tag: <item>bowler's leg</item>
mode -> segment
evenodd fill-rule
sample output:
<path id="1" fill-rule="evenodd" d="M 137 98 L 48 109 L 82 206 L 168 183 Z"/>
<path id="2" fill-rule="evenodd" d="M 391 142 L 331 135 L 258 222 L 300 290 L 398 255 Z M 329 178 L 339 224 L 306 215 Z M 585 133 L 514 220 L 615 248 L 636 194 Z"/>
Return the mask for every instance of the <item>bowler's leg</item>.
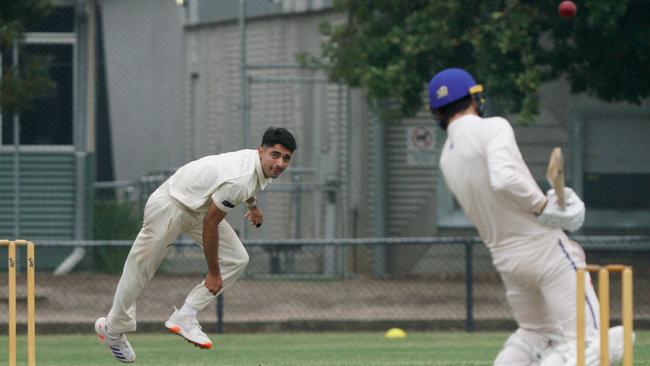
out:
<path id="1" fill-rule="evenodd" d="M 171 204 L 169 196 L 159 189 L 150 198 L 145 209 L 143 225 L 136 239 L 126 260 L 123 271 L 114 296 L 113 305 L 107 317 L 107 328 L 110 333 L 119 334 L 136 330 L 136 300 L 144 288 L 148 284 L 167 254 L 169 244 L 180 234 L 181 228 L 179 222 L 181 213 L 175 205 Z"/>
<path id="2" fill-rule="evenodd" d="M 232 227 L 224 220 L 219 225 L 219 260 L 223 284 L 220 294 L 237 281 L 246 268 L 249 261 L 249 257 L 241 241 Z M 210 293 L 202 282 L 191 291 L 185 301 L 196 309 L 203 309 L 217 296 Z M 202 233 L 198 237 L 196 229 L 189 233 L 197 243 L 202 243 Z"/>
<path id="3" fill-rule="evenodd" d="M 167 253 L 167 245 L 177 236 L 180 227 L 177 223 L 179 216 L 179 211 L 170 204 L 170 198 L 163 189 L 164 185 L 151 195 L 145 207 L 143 225 L 133 245 L 125 263 L 121 278 L 114 296 L 113 305 L 107 317 L 99 317 L 95 323 L 95 330 L 101 342 L 105 344 L 116 360 L 125 363 L 135 362 L 136 354 L 124 333 L 136 330 L 136 322 L 135 315 L 136 311 L 135 302 L 141 291 L 150 280 Z"/>
<path id="4" fill-rule="evenodd" d="M 111 333 L 121 333 L 136 331 L 136 300 L 141 292 L 150 281 L 160 264 L 166 256 L 167 252 L 166 244 L 157 239 L 155 234 L 148 229 L 143 228 L 138 235 L 128 256 L 124 265 L 123 272 L 117 287 L 112 306 L 107 318 L 107 327 Z"/>
<path id="5" fill-rule="evenodd" d="M 205 307 L 216 298 L 205 286 L 203 281 L 191 290 L 180 310 L 176 310 L 165 324 L 170 331 L 181 336 L 191 343 L 199 347 L 208 349 L 212 347 L 212 342 L 202 330 L 196 318 L 197 312 Z M 218 226 L 219 234 L 219 261 L 223 284 L 220 293 L 233 284 L 240 276 L 247 266 L 249 258 L 247 253 L 236 233 L 224 219 Z M 202 245 L 202 225 L 197 225 L 192 229 L 188 231 L 194 241 Z"/>

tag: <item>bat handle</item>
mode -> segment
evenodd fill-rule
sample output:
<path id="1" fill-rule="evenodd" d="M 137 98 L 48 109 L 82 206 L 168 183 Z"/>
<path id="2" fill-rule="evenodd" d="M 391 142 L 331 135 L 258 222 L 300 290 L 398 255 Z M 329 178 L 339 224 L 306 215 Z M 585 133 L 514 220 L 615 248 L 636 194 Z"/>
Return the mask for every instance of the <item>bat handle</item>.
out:
<path id="1" fill-rule="evenodd" d="M 560 208 L 563 209 L 566 207 L 566 202 L 564 189 L 564 185 L 563 184 L 556 187 L 556 189 L 557 201 Z"/>

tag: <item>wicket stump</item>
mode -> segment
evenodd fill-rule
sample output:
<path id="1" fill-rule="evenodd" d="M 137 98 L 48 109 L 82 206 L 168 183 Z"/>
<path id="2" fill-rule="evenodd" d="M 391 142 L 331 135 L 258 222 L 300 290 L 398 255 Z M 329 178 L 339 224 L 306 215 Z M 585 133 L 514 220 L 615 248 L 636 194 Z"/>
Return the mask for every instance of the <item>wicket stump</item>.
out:
<path id="1" fill-rule="evenodd" d="M 577 366 L 585 366 L 585 301 L 585 278 L 587 272 L 598 272 L 598 295 L 600 306 L 600 365 L 609 365 L 608 333 L 610 322 L 609 272 L 620 272 L 622 280 L 622 320 L 624 332 L 624 341 L 623 366 L 633 366 L 633 302 L 632 267 L 616 264 L 603 266 L 591 265 L 577 269 L 577 292 L 576 296 L 577 312 Z"/>
<path id="2" fill-rule="evenodd" d="M 35 366 L 36 359 L 35 344 L 35 251 L 33 242 L 22 240 L 9 241 L 7 240 L 0 240 L 0 247 L 7 247 L 8 267 L 8 366 L 16 366 L 16 302 L 17 298 L 16 291 L 16 246 L 25 246 L 27 250 L 26 268 L 27 276 L 27 360 L 28 366 Z"/>

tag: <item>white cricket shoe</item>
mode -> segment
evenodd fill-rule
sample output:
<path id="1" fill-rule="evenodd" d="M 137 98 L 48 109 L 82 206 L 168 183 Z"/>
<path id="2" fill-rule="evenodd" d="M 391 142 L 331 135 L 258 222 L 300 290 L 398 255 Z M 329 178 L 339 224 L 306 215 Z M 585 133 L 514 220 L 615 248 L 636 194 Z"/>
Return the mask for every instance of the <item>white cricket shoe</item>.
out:
<path id="1" fill-rule="evenodd" d="M 176 334 L 184 338 L 189 342 L 202 349 L 212 349 L 212 342 L 202 330 L 196 318 L 192 316 L 184 316 L 179 313 L 178 309 L 175 309 L 174 313 L 170 316 L 169 320 L 165 323 L 166 328 L 171 332 Z"/>
<path id="2" fill-rule="evenodd" d="M 619 325 L 610 328 L 608 333 L 609 337 L 609 349 L 610 365 L 613 365 L 619 362 L 623 359 L 624 349 L 624 328 Z M 636 334 L 632 333 L 632 343 L 634 343 Z"/>
<path id="3" fill-rule="evenodd" d="M 125 363 L 131 363 L 135 361 L 136 357 L 134 350 L 124 334 L 117 337 L 108 334 L 106 327 L 106 317 L 101 317 L 96 320 L 94 325 L 96 333 L 99 339 L 100 343 L 104 343 L 109 349 L 114 357 L 119 361 Z"/>

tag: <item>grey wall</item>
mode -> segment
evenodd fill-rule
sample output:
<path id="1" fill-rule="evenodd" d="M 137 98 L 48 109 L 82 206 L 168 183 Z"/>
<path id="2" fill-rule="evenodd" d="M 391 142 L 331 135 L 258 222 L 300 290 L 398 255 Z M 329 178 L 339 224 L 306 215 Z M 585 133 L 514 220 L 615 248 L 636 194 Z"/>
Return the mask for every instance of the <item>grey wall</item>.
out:
<path id="1" fill-rule="evenodd" d="M 249 18 L 291 13 L 300 13 L 312 11 L 318 11 L 332 7 L 332 0 L 246 0 L 246 16 Z M 237 19 L 240 8 L 240 0 L 186 0 L 189 11 L 188 23 L 193 25 L 219 22 Z"/>
<path id="2" fill-rule="evenodd" d="M 181 123 L 184 91 L 183 78 L 183 35 L 181 9 L 172 1 L 146 0 L 131 1 L 125 0 L 100 0 L 105 49 L 110 121 L 113 145 L 115 180 L 128 180 L 135 179 L 151 171 L 180 165 L 182 161 L 183 128 Z"/>
<path id="3" fill-rule="evenodd" d="M 248 149 L 259 145 L 262 134 L 269 125 L 286 127 L 295 134 L 299 146 L 293 156 L 291 168 L 304 168 L 301 173 L 286 172 L 258 198 L 265 213 L 265 225 L 246 234 L 240 214 L 232 214 L 229 222 L 246 236 L 253 238 L 317 237 L 338 235 L 347 236 L 343 233 L 348 212 L 350 175 L 343 160 L 348 157 L 348 89 L 326 81 L 322 72 L 303 68 L 281 68 L 266 67 L 249 69 L 249 105 L 251 132 Z M 188 159 L 206 155 L 241 149 L 243 145 L 240 100 L 240 34 L 237 22 L 223 21 L 195 27 L 187 27 L 184 124 L 184 156 Z M 296 64 L 295 54 L 299 52 L 320 53 L 319 23 L 326 18 L 334 18 L 333 13 L 318 13 L 297 13 L 273 17 L 252 18 L 247 21 L 247 52 L 249 65 L 279 65 Z M 322 191 L 322 184 L 331 178 L 338 180 L 337 207 L 331 207 Z M 301 193 L 272 191 L 292 182 L 292 175 L 303 184 L 312 184 Z M 332 221 L 337 221 L 339 225 L 333 229 Z"/>
<path id="4" fill-rule="evenodd" d="M 435 126 L 426 105 L 424 94 L 422 108 L 414 118 L 388 122 L 382 141 L 375 141 L 377 122 L 368 109 L 362 92 L 354 89 L 349 97 L 348 113 L 350 121 L 347 133 L 349 148 L 341 161 L 348 161 L 346 208 L 337 208 L 338 222 L 344 227 L 343 236 L 377 236 L 379 226 L 388 236 L 476 235 L 475 230 L 454 205 L 450 195 L 439 183 L 437 152 L 430 164 L 413 164 L 407 142 L 409 128 Z M 192 86 L 187 88 L 185 115 L 185 157 L 196 156 L 241 147 L 239 56 L 239 30 L 236 22 L 221 20 L 187 28 L 186 79 Z M 554 146 L 562 146 L 567 162 L 568 179 L 582 175 L 582 164 L 573 163 L 585 155 L 575 136 L 576 121 L 580 120 L 585 129 L 598 127 L 600 122 L 589 124 L 588 113 L 621 110 L 638 130 L 647 119 L 648 106 L 611 105 L 585 96 L 572 95 L 566 83 L 560 80 L 544 85 L 540 90 L 540 114 L 529 126 L 518 125 L 515 116 L 506 116 L 513 124 L 522 153 L 532 172 L 539 181 L 543 182 L 549 154 Z M 304 51 L 320 55 L 320 34 L 317 26 L 324 20 L 345 21 L 344 15 L 328 11 L 284 12 L 275 16 L 269 15 L 248 20 L 248 64 L 281 64 L 294 63 L 294 53 Z M 297 165 L 308 163 L 316 155 L 327 156 L 324 151 L 313 155 L 313 130 L 318 124 L 311 114 L 310 89 L 301 86 L 277 83 L 262 85 L 254 82 L 251 89 L 253 135 L 258 136 L 267 124 L 285 125 L 296 130 L 299 143 L 303 144 L 295 156 Z M 318 73 L 292 73 L 285 69 L 249 70 L 250 77 L 282 78 L 288 76 L 312 77 Z M 324 139 L 337 135 L 335 131 L 321 125 Z M 441 202 L 450 202 L 452 211 L 441 211 Z M 268 237 L 286 237 L 288 232 L 286 228 Z M 377 142 L 383 149 L 384 161 L 377 156 Z M 624 121 L 608 117 L 607 123 L 617 125 Z M 383 184 L 379 184 L 377 170 L 386 175 Z M 304 222 L 310 222 L 305 201 Z M 592 133 L 586 135 L 585 144 L 594 139 Z M 639 148 L 634 151 L 641 157 L 645 150 Z M 383 212 L 375 203 L 384 201 Z M 434 134 L 440 138 L 441 132 L 436 128 Z M 386 225 L 377 225 L 386 217 Z M 329 102 L 324 102 L 320 108 L 325 109 Z M 320 231 L 315 230 L 310 234 L 318 236 Z"/>

